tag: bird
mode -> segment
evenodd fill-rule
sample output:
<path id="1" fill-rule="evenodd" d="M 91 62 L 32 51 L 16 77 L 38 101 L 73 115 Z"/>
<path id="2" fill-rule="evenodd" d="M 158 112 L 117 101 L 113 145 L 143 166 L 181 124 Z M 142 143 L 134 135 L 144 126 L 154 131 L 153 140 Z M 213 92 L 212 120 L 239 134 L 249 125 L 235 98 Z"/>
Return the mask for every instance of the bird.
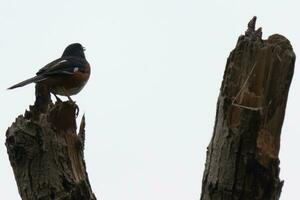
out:
<path id="1" fill-rule="evenodd" d="M 56 96 L 59 95 L 66 96 L 69 100 L 73 102 L 70 96 L 76 94 L 80 92 L 87 82 L 90 76 L 91 71 L 89 62 L 86 60 L 84 52 L 85 48 L 79 43 L 74 43 L 67 46 L 63 52 L 61 57 L 49 63 L 43 67 L 37 72 L 35 76 L 18 83 L 8 88 L 9 89 L 13 89 L 27 85 L 31 83 L 44 84 L 50 92 L 55 96 L 57 100 L 61 100 Z"/>

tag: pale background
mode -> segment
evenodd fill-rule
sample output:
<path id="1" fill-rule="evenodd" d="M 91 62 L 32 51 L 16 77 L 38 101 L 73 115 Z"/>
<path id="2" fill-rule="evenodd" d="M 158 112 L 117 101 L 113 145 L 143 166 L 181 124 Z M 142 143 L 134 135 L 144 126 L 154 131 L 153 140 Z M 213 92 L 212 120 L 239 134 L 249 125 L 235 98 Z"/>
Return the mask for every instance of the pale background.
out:
<path id="1" fill-rule="evenodd" d="M 5 148 L 5 131 L 19 114 L 23 113 L 34 100 L 34 85 L 8 92 L 6 88 L 17 82 L 30 77 L 41 67 L 61 55 L 65 47 L 71 42 L 81 42 L 86 48 L 86 56 L 92 66 L 92 74 L 89 82 L 81 93 L 73 97 L 80 107 L 80 114 L 86 113 L 87 125 L 87 135 L 85 155 L 91 185 L 98 199 L 109 200 L 199 200 L 207 146 L 212 136 L 217 98 L 227 57 L 236 44 L 238 36 L 244 33 L 247 24 L 254 14 L 258 16 L 257 26 L 263 26 L 263 39 L 274 33 L 281 33 L 290 40 L 296 53 L 299 53 L 300 37 L 300 6 L 297 0 L 268 1 L 254 0 L 250 1 L 234 0 L 149 0 L 65 1 L 58 0 L 46 1 L 32 1 L 0 0 L 0 44 L 1 66 L 0 93 L 1 97 L 0 132 L 0 177 L 1 199 L 15 200 L 20 199 Z M 290 92 L 285 121 L 283 126 L 280 156 L 281 162 L 280 178 L 285 180 L 281 199 L 288 200 L 297 199 L 299 192 L 300 165 L 299 156 L 299 142 L 300 138 L 299 117 L 300 84 L 297 64 Z"/>

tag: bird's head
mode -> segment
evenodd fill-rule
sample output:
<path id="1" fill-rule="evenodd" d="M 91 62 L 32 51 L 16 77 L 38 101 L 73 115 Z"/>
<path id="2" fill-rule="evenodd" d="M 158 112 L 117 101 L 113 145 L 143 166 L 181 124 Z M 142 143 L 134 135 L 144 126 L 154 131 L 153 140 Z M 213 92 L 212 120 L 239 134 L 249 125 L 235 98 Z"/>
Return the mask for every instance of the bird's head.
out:
<path id="1" fill-rule="evenodd" d="M 62 57 L 69 56 L 74 56 L 78 57 L 85 58 L 85 53 L 84 55 L 85 48 L 79 43 L 74 43 L 69 45 L 65 48 L 65 49 L 62 55 Z"/>

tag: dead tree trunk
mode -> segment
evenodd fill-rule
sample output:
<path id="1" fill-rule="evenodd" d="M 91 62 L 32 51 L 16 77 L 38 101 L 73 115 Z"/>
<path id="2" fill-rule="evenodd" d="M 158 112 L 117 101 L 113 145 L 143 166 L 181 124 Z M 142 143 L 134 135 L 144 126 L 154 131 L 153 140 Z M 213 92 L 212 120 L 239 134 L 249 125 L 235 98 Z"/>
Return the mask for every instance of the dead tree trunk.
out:
<path id="1" fill-rule="evenodd" d="M 256 16 L 248 23 L 248 29 L 245 34 L 239 37 L 236 47 L 230 54 L 228 59 L 218 100 L 214 131 L 211 141 L 208 147 L 206 163 L 202 183 L 202 189 L 201 200 L 275 200 L 279 199 L 283 182 L 279 178 L 279 161 L 278 156 L 280 145 L 280 140 L 281 128 L 283 123 L 289 87 L 292 79 L 294 69 L 295 57 L 291 44 L 285 37 L 277 34 L 271 36 L 266 40 L 261 39 L 262 34 L 261 28 L 255 31 L 255 26 Z"/>
<path id="2" fill-rule="evenodd" d="M 34 106 L 30 106 L 30 111 L 26 111 L 25 116 L 21 115 L 17 117 L 15 122 L 9 127 L 6 133 L 6 146 L 10 161 L 18 187 L 19 193 L 23 200 L 95 200 L 96 198 L 91 189 L 89 182 L 83 155 L 85 135 L 85 121 L 84 117 L 82 118 L 79 133 L 76 133 L 76 115 L 77 105 L 72 102 L 56 102 L 55 106 L 51 102 L 49 92 L 37 92 L 37 98 Z"/>

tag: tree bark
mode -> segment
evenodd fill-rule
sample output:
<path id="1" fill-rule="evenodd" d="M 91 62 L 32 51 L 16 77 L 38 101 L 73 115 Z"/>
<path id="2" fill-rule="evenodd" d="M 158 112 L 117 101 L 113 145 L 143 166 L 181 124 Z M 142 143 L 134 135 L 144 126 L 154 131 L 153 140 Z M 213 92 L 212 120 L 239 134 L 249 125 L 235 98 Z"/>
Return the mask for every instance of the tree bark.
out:
<path id="1" fill-rule="evenodd" d="M 279 178 L 279 160 L 278 156 L 280 147 L 280 137 L 285 111 L 289 88 L 292 78 L 294 69 L 295 57 L 291 44 L 285 37 L 277 34 L 271 36 L 266 40 L 261 39 L 262 34 L 261 29 L 255 30 L 255 26 L 256 16 L 248 23 L 248 29 L 245 34 L 239 37 L 236 47 L 230 54 L 228 59 L 218 100 L 214 130 L 212 138 L 207 151 L 207 157 L 203 176 L 201 200 L 233 200 L 237 199 L 241 200 L 274 200 L 279 199 L 283 182 Z"/>
<path id="2" fill-rule="evenodd" d="M 84 159 L 85 121 L 84 115 L 81 121 L 79 133 L 76 133 L 76 112 L 78 108 L 74 102 L 65 102 L 57 101 L 54 106 L 51 101 L 49 92 L 44 90 L 44 88 L 37 85 L 36 101 L 34 106 L 31 106 L 29 111 L 25 111 L 25 115 L 21 115 L 17 117 L 15 122 L 9 127 L 6 133 L 6 146 L 10 161 L 15 177 L 20 195 L 23 200 L 97 200 L 91 189 Z"/>

